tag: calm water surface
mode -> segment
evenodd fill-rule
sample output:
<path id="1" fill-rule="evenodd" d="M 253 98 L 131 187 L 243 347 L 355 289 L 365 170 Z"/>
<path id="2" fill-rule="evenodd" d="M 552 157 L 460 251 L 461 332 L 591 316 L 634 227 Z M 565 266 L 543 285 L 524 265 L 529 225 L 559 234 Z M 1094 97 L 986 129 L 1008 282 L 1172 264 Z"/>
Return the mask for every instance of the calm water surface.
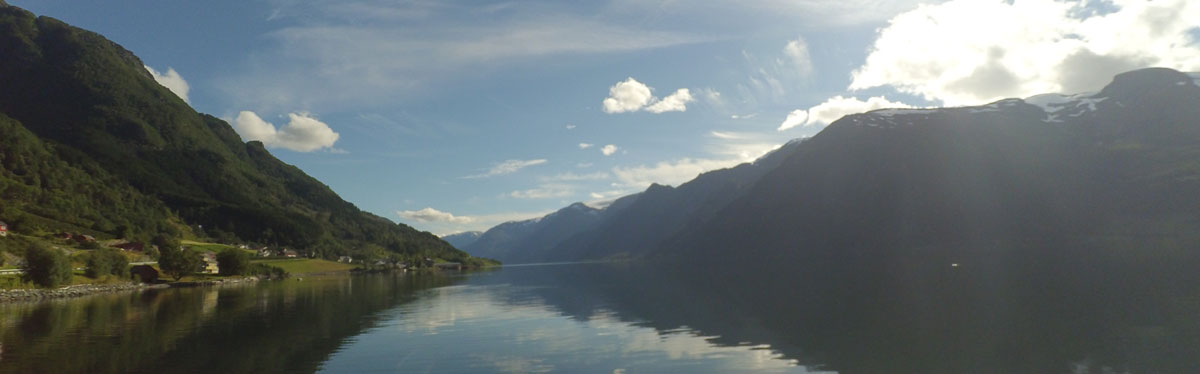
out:
<path id="1" fill-rule="evenodd" d="M 465 274 L 415 275 L 396 274 L 317 277 L 239 286 L 166 290 L 34 303 L 0 305 L 0 373 L 134 373 L 169 372 L 246 373 L 288 372 L 305 373 L 519 373 L 542 372 L 587 373 L 808 373 L 815 372 L 870 373 L 910 372 L 1195 373 L 1200 361 L 1200 308 L 1186 296 L 1169 298 L 1175 307 L 1136 313 L 1126 310 L 1078 314 L 1074 306 L 1060 302 L 1018 303 L 1006 298 L 928 300 L 865 300 L 826 294 L 772 272 L 737 274 L 683 268 L 601 264 L 514 266 L 500 270 Z"/>

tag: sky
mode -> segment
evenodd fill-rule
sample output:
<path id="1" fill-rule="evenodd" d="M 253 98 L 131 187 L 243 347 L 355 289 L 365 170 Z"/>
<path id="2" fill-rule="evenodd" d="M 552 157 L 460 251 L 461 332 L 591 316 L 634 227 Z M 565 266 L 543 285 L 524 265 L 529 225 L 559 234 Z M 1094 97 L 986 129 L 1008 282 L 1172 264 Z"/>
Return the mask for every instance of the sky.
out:
<path id="1" fill-rule="evenodd" d="M 198 110 L 227 120 L 245 140 L 261 140 L 281 160 L 296 165 L 363 210 L 440 235 L 487 228 L 506 221 L 538 217 L 575 202 L 597 203 L 643 190 L 652 183 L 676 186 L 704 172 L 751 161 L 790 140 L 811 136 L 841 116 L 881 108 L 982 105 L 1002 98 L 1097 91 L 1116 73 L 1153 66 L 1200 72 L 1200 2 L 1184 0 L 1005 0 L 895 1 L 863 0 L 661 1 L 255 0 L 235 1 L 129 0 L 116 3 L 68 0 L 9 0 L 10 4 L 102 34 L 138 55 L 155 78 Z"/>

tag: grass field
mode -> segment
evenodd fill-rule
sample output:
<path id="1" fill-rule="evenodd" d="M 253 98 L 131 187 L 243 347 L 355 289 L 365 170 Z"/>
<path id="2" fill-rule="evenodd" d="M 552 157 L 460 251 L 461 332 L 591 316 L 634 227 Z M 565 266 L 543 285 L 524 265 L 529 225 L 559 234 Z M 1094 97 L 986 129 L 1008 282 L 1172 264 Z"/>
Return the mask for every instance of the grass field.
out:
<path id="1" fill-rule="evenodd" d="M 251 261 L 255 263 L 262 263 L 273 266 L 279 267 L 293 275 L 299 275 L 309 273 L 331 272 L 338 271 L 346 271 L 354 268 L 355 266 L 348 264 L 319 259 L 311 259 L 295 258 L 293 259 L 279 259 L 259 260 Z"/>

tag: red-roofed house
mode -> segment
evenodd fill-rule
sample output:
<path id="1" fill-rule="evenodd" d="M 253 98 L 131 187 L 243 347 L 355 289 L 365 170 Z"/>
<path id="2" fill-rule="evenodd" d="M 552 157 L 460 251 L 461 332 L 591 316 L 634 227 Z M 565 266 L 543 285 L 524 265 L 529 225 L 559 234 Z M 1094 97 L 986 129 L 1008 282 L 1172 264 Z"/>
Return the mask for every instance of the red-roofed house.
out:
<path id="1" fill-rule="evenodd" d="M 0 222 L 0 237 L 5 236 L 7 236 L 8 232 L 8 227 L 6 223 L 1 221 Z"/>

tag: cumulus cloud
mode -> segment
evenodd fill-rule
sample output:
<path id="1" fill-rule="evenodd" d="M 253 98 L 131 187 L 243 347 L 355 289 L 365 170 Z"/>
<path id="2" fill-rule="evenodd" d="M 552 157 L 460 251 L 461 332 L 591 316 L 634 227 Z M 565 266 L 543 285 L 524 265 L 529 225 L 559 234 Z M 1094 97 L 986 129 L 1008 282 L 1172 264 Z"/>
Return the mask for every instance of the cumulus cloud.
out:
<path id="1" fill-rule="evenodd" d="M 590 148 L 595 145 L 588 143 L 579 143 L 578 146 L 581 149 L 586 149 Z"/>
<path id="2" fill-rule="evenodd" d="M 269 147 L 278 147 L 300 152 L 309 152 L 324 148 L 331 148 L 339 137 L 328 125 L 305 112 L 287 114 L 290 122 L 278 128 L 274 125 L 264 120 L 252 111 L 241 111 L 234 121 L 234 126 L 238 133 L 246 140 L 257 140 Z"/>
<path id="3" fill-rule="evenodd" d="M 174 94 L 182 99 L 186 102 L 190 103 L 188 95 L 190 87 L 186 80 L 172 68 L 170 66 L 165 73 L 161 73 L 146 64 L 144 67 L 153 77 L 156 82 L 170 90 Z"/>
<path id="4" fill-rule="evenodd" d="M 1200 47 L 1194 34 L 1200 14 L 1200 2 L 1185 0 L 1142 1 L 1138 0 L 1111 0 L 1105 4 L 1087 1 L 1019 0 L 955 0 L 937 5 L 925 5 L 894 17 L 881 29 L 864 65 L 854 71 L 850 90 L 887 86 L 950 106 L 979 104 L 1009 97 L 1024 97 L 1047 92 L 1074 93 L 1099 89 L 1115 74 L 1140 67 L 1161 66 L 1186 71 L 1200 70 Z M 1097 11 L 1098 5 L 1109 9 Z"/>
<path id="5" fill-rule="evenodd" d="M 626 80 L 618 83 L 611 87 L 609 97 L 603 100 L 603 110 L 607 113 L 620 113 L 640 110 L 643 107 L 650 103 L 653 98 L 649 87 L 631 77 Z"/>
<path id="6" fill-rule="evenodd" d="M 789 41 L 785 46 L 783 50 L 784 55 L 787 57 L 791 64 L 801 76 L 806 76 L 812 73 L 813 67 L 807 43 L 802 37 L 795 40 Z"/>
<path id="7" fill-rule="evenodd" d="M 686 111 L 686 104 L 695 100 L 687 88 L 681 88 L 674 93 L 659 101 L 646 107 L 645 110 L 652 113 L 659 113 L 675 111 L 681 112 Z"/>
<path id="8" fill-rule="evenodd" d="M 546 163 L 547 159 L 535 159 L 531 160 L 508 160 L 498 163 L 484 173 L 465 177 L 469 179 L 483 178 L 507 174 L 513 173 L 527 167 Z"/>
<path id="9" fill-rule="evenodd" d="M 610 87 L 609 97 L 603 100 L 603 111 L 609 114 L 631 112 L 643 110 L 653 113 L 659 113 L 675 111 L 686 111 L 686 104 L 695 100 L 688 89 L 684 88 L 679 89 L 664 99 L 660 100 L 652 94 L 652 88 L 630 77 Z"/>
<path id="10" fill-rule="evenodd" d="M 452 213 L 440 211 L 431 207 L 426 208 L 414 211 L 408 210 L 397 211 L 396 214 L 405 219 L 414 220 L 418 222 L 437 222 L 460 223 L 472 223 L 474 218 L 462 216 L 456 216 Z"/>
<path id="11" fill-rule="evenodd" d="M 606 156 L 610 156 L 616 152 L 620 148 L 612 144 L 609 144 L 604 146 L 601 149 L 601 153 Z"/>
<path id="12" fill-rule="evenodd" d="M 865 102 L 853 97 L 845 97 L 838 95 L 822 103 L 812 107 L 806 111 L 798 109 L 791 112 L 777 130 L 784 131 L 802 125 L 809 126 L 826 125 L 846 115 L 866 112 L 879 109 L 892 108 L 912 108 L 913 106 L 899 102 L 893 102 L 881 96 L 868 98 Z"/>

